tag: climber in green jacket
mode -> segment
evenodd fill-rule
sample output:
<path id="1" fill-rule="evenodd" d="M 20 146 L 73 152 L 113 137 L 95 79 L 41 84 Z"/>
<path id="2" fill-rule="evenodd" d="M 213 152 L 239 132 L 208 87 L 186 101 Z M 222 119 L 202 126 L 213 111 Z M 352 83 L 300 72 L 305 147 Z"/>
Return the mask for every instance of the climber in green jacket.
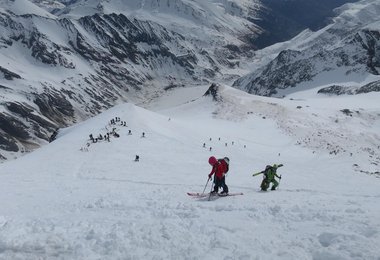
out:
<path id="1" fill-rule="evenodd" d="M 263 174 L 264 176 L 263 180 L 260 186 L 262 191 L 267 191 L 268 187 L 269 187 L 270 183 L 272 183 L 272 187 L 271 190 L 275 190 L 279 183 L 275 178 L 276 177 L 280 179 L 281 179 L 281 176 L 277 175 L 276 171 L 277 171 L 278 168 L 283 166 L 283 164 L 278 164 L 280 165 L 274 164 L 273 166 L 269 165 L 266 166 L 265 170 L 262 171 L 258 173 L 253 174 L 253 176 L 260 175 L 258 174 Z"/>

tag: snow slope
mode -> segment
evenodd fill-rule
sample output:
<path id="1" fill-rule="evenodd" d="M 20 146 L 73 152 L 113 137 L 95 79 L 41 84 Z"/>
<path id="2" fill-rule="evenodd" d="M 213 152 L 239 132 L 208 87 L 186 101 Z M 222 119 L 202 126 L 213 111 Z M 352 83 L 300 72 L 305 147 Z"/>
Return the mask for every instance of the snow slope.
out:
<path id="1" fill-rule="evenodd" d="M 122 104 L 86 121 L 61 131 L 57 140 L 21 158 L 0 165 L 0 196 L 2 200 L 0 211 L 0 259 L 379 259 L 380 225 L 379 178 L 357 171 L 353 164 L 373 172 L 378 170 L 378 165 L 371 165 L 369 155 L 360 150 L 360 146 L 371 147 L 371 141 L 379 145 L 380 111 L 377 102 L 379 94 L 359 95 L 353 97 L 313 98 L 304 93 L 290 101 L 252 96 L 234 89 L 222 86 L 220 93 L 221 101 L 214 103 L 210 97 L 201 97 L 207 87 L 179 89 L 150 105 L 149 110 L 130 104 Z M 244 192 L 243 196 L 220 198 L 210 201 L 192 198 L 186 195 L 187 191 L 201 192 L 205 186 L 210 167 L 207 162 L 209 155 L 230 157 L 231 162 L 227 182 L 231 192 Z M 277 172 L 283 176 L 278 191 L 259 192 L 260 176 L 252 178 L 251 174 L 262 170 L 266 164 L 284 163 Z M 350 137 L 339 143 L 348 151 L 331 155 L 326 147 L 313 146 L 314 142 L 300 141 L 306 135 L 321 130 L 325 135 L 314 141 L 333 141 L 338 138 L 335 134 L 339 132 Z M 328 119 L 340 115 L 341 108 L 362 109 L 360 115 L 339 119 L 339 128 L 326 123 Z M 111 137 L 110 142 L 103 141 L 87 146 L 89 134 L 104 134 L 114 127 L 120 138 Z M 116 117 L 127 122 L 127 127 L 109 124 L 109 120 Z M 371 140 L 360 139 L 361 133 L 371 136 Z M 140 162 L 134 162 L 135 155 L 140 155 Z"/>

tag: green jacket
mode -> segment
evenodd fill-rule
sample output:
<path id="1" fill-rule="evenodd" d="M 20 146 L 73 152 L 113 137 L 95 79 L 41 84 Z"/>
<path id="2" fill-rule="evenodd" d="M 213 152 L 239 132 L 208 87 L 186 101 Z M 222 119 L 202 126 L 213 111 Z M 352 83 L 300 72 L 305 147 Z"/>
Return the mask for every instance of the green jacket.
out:
<path id="1" fill-rule="evenodd" d="M 280 176 L 278 176 L 276 172 L 278 168 L 283 166 L 283 164 L 279 164 L 279 165 L 274 164 L 273 166 L 267 166 L 265 170 L 263 171 L 262 172 L 266 178 L 268 182 L 271 182 L 275 177 L 280 178 Z"/>

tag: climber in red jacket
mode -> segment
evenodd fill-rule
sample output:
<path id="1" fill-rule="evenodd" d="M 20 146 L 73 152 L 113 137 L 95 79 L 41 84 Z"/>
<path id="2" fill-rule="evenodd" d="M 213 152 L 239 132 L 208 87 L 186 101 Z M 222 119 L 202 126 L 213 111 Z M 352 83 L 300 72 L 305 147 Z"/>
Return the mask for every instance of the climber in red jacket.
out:
<path id="1" fill-rule="evenodd" d="M 212 169 L 209 175 L 208 176 L 210 180 L 215 173 L 214 182 L 214 189 L 211 193 L 215 194 L 218 193 L 219 186 L 223 188 L 223 192 L 222 190 L 221 195 L 227 195 L 228 193 L 228 187 L 225 183 L 225 175 L 228 171 L 229 166 L 226 160 L 226 158 L 217 160 L 213 155 L 209 159 L 209 163 L 212 167 Z"/>

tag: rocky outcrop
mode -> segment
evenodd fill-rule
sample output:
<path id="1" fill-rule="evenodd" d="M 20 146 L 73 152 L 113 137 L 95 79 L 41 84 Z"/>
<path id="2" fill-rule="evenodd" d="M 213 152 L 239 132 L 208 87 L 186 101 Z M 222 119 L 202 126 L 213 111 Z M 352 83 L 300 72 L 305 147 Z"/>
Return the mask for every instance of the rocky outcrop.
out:
<path id="1" fill-rule="evenodd" d="M 0 117 L 1 129 L 4 133 L 6 133 L 22 140 L 27 140 L 30 136 L 28 132 L 26 131 L 26 127 L 23 123 L 18 120 L 15 119 L 8 114 L 4 113 L 0 113 Z"/>
<path id="2" fill-rule="evenodd" d="M 373 92 L 380 92 L 380 81 L 374 81 L 376 82 L 372 82 L 361 87 L 356 90 L 356 94 L 359 94 Z"/>
<path id="3" fill-rule="evenodd" d="M 21 76 L 4 68 L 0 66 L 0 73 L 2 73 L 4 78 L 7 80 L 20 79 L 21 79 Z"/>
<path id="4" fill-rule="evenodd" d="M 220 85 L 216 84 L 217 83 L 212 83 L 210 87 L 208 89 L 203 96 L 211 96 L 214 101 L 220 101 L 221 99 L 220 95 L 219 94 Z"/>
<path id="5" fill-rule="evenodd" d="M 0 113 L 0 131 L 2 138 L 0 138 L 0 146 L 2 151 L 11 152 L 28 151 L 31 143 L 33 147 L 40 145 L 44 141 L 38 141 L 38 139 L 48 141 L 51 134 L 58 127 L 67 125 L 63 117 L 58 117 L 56 113 L 47 114 L 47 117 L 41 115 L 39 110 L 25 103 L 15 102 L 7 102 L 5 105 L 8 111 L 4 113 Z M 50 108 L 53 104 L 57 104 L 57 99 L 50 104 L 46 108 Z M 60 104 L 53 109 L 60 109 L 63 105 Z M 43 100 L 43 97 L 39 97 L 39 100 Z M 50 120 L 48 116 L 53 115 Z"/>
<path id="6" fill-rule="evenodd" d="M 376 81 L 364 85 L 359 87 L 350 87 L 344 86 L 334 85 L 320 89 L 317 94 L 337 95 L 345 95 L 343 94 L 350 95 L 361 94 L 365 93 L 376 92 L 380 92 L 380 81 Z"/>

